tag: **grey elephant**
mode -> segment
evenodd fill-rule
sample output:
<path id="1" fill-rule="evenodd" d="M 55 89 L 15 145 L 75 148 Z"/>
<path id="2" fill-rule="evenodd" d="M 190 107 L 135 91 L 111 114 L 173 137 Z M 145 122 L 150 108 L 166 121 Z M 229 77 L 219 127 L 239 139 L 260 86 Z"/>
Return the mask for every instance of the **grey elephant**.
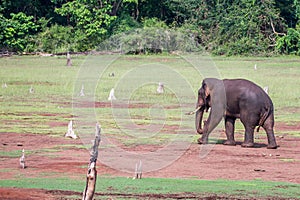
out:
<path id="1" fill-rule="evenodd" d="M 207 78 L 203 80 L 202 85 L 198 92 L 198 97 L 196 109 L 195 111 L 196 115 L 195 123 L 197 132 L 203 136 L 197 140 L 199 144 L 204 144 L 208 143 L 208 136 L 221 120 L 224 116 L 225 122 L 225 128 L 227 139 L 224 143 L 226 145 L 236 145 L 234 137 L 234 132 L 235 120 L 239 117 L 246 130 L 245 131 L 244 142 L 242 143 L 242 147 L 254 147 L 254 131 L 256 126 L 259 131 L 259 127 L 263 127 L 266 132 L 268 140 L 268 149 L 276 149 L 277 147 L 273 129 L 274 125 L 274 111 L 273 104 L 269 96 L 264 91 L 262 88 L 250 81 L 243 79 L 227 79 L 221 80 L 214 78 Z M 210 107 L 210 112 L 207 121 L 205 121 L 202 129 L 201 125 L 204 111 L 208 111 Z"/>

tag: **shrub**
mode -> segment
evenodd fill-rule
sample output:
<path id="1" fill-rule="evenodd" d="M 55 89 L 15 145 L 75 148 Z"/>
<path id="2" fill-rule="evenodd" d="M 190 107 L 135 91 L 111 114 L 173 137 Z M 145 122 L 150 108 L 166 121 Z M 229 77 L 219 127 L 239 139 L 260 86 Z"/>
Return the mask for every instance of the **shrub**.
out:
<path id="1" fill-rule="evenodd" d="M 22 52 L 26 49 L 27 45 L 32 45 L 32 40 L 31 39 L 34 34 L 36 34 L 39 28 L 39 25 L 34 22 L 34 17 L 32 16 L 28 16 L 25 14 L 21 12 L 17 13 L 18 14 L 12 13 L 10 14 L 11 18 L 9 19 L 6 18 L 2 15 L 0 15 L 0 21 L 1 19 L 0 28 L 0 35 L 1 47 L 2 49 L 6 49 L 11 51 Z"/>
<path id="2" fill-rule="evenodd" d="M 289 28 L 286 35 L 277 38 L 276 44 L 276 48 L 280 53 L 289 54 L 300 55 L 300 31 L 299 27 L 298 29 Z"/>
<path id="3" fill-rule="evenodd" d="M 36 48 L 36 52 L 37 51 L 52 53 L 57 53 L 71 51 L 77 51 L 76 47 L 75 36 L 73 32 L 73 28 L 71 27 L 67 27 L 55 24 L 50 27 L 45 28 L 44 32 L 39 33 L 37 37 L 38 39 L 38 43 Z"/>

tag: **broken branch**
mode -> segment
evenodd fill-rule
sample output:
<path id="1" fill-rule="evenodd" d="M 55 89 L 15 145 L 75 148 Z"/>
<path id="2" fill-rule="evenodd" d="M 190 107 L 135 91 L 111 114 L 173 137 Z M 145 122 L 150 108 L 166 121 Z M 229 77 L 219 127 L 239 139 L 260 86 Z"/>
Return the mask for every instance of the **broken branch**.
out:
<path id="1" fill-rule="evenodd" d="M 98 150 L 99 144 L 101 140 L 100 136 L 101 130 L 101 129 L 98 123 L 97 122 L 96 127 L 95 138 L 93 146 L 90 153 L 90 160 L 88 168 L 87 176 L 86 185 L 85 189 L 83 193 L 83 197 L 82 200 L 92 200 L 94 195 L 96 184 L 97 172 L 96 167 L 96 163 L 98 156 Z"/>

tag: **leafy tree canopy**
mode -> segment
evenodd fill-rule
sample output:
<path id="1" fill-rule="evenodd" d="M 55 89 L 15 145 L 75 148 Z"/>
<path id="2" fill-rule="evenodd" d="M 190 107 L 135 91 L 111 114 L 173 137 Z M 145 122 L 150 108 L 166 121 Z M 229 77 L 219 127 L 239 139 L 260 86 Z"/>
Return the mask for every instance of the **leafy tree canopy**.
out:
<path id="1" fill-rule="evenodd" d="M 162 27 L 188 34 L 198 44 L 202 45 L 207 51 L 221 55 L 234 55 L 238 54 L 255 55 L 270 55 L 278 53 L 291 54 L 300 54 L 299 38 L 300 16 L 300 0 L 21 0 L 17 1 L 9 0 L 1 0 L 0 5 L 0 49 L 5 50 L 22 52 L 41 51 L 51 52 L 66 51 L 84 51 L 93 49 L 101 42 L 113 35 L 143 27 L 153 28 Z"/>

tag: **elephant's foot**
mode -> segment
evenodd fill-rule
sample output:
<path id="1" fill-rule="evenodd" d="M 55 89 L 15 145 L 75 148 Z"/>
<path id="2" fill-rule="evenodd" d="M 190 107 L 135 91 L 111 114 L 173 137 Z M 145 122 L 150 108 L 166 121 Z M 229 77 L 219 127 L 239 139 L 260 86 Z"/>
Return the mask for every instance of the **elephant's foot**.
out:
<path id="1" fill-rule="evenodd" d="M 208 140 L 204 140 L 203 138 L 200 138 L 197 140 L 198 144 L 208 144 Z"/>
<path id="2" fill-rule="evenodd" d="M 250 148 L 254 147 L 254 143 L 242 143 L 241 146 L 245 148 Z"/>
<path id="3" fill-rule="evenodd" d="M 270 143 L 267 147 L 267 149 L 277 149 L 278 145 L 270 145 Z"/>
<path id="4" fill-rule="evenodd" d="M 198 134 L 203 134 L 204 131 L 202 130 L 204 129 L 198 128 L 197 131 Z"/>
<path id="5" fill-rule="evenodd" d="M 226 140 L 223 144 L 225 145 L 234 146 L 236 145 L 235 141 Z"/>

